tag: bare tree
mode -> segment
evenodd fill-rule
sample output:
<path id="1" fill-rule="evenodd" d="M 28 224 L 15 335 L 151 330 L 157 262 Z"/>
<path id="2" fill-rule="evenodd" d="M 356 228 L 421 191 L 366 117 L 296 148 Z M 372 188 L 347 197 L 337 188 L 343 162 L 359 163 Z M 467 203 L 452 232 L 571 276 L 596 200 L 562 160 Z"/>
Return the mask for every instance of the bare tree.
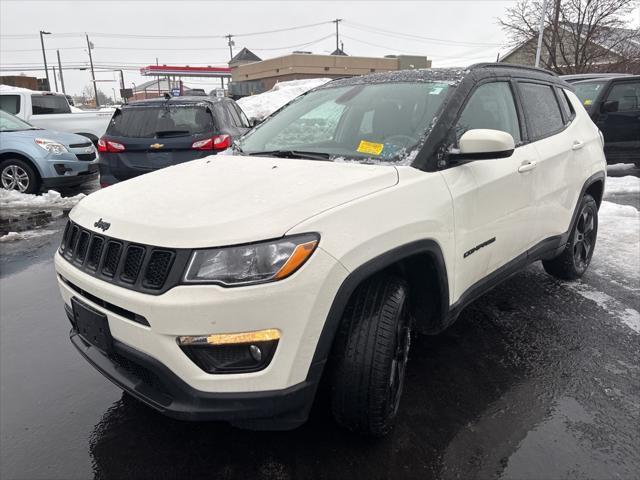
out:
<path id="1" fill-rule="evenodd" d="M 632 11 L 634 0 L 550 0 L 551 8 L 547 8 L 544 31 L 541 61 L 542 66 L 561 74 L 586 72 L 600 70 L 635 71 L 640 68 L 640 35 L 638 30 L 632 30 L 627 22 L 628 14 Z M 518 59 L 521 63 L 535 57 L 536 43 L 543 2 L 539 0 L 519 0 L 515 6 L 507 9 L 505 16 L 498 21 L 506 32 L 511 45 L 520 48 Z"/>

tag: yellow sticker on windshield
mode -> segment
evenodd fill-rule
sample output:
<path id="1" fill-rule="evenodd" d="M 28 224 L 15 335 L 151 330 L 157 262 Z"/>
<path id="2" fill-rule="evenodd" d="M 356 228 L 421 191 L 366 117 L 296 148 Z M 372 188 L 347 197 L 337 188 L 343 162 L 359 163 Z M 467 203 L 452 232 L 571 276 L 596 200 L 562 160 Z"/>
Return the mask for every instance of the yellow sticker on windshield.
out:
<path id="1" fill-rule="evenodd" d="M 587 106 L 591 105 L 592 104 L 592 100 L 591 99 L 587 99 L 584 101 L 584 105 Z"/>
<path id="2" fill-rule="evenodd" d="M 384 144 L 371 142 L 365 140 L 361 140 L 357 149 L 357 152 L 361 153 L 377 155 L 380 155 L 384 147 Z"/>

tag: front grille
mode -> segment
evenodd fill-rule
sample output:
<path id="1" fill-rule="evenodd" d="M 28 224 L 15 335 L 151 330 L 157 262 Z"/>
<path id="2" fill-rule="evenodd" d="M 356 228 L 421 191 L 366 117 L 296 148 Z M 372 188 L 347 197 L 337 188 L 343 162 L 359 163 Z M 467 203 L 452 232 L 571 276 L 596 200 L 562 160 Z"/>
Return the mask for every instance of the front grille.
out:
<path id="1" fill-rule="evenodd" d="M 84 143 L 70 144 L 69 147 L 72 148 L 84 148 L 89 147 L 93 144 L 92 143 L 88 141 L 89 142 Z"/>
<path id="2" fill-rule="evenodd" d="M 96 153 L 94 152 L 87 154 L 76 154 L 77 159 L 81 161 L 91 161 L 95 159 L 96 157 Z"/>
<path id="3" fill-rule="evenodd" d="M 191 252 L 186 249 L 169 249 L 132 243 L 122 240 L 105 236 L 80 227 L 70 220 L 65 229 L 59 251 L 65 259 L 84 272 L 100 279 L 126 288 L 157 295 L 180 283 L 181 277 Z"/>

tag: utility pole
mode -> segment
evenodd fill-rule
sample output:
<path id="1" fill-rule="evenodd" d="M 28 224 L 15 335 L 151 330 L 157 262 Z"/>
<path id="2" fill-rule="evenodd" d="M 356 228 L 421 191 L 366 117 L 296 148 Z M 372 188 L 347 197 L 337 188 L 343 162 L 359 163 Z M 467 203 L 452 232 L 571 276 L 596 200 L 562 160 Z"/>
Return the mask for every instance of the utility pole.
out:
<path id="1" fill-rule="evenodd" d="M 339 22 L 340 22 L 344 19 L 338 19 L 338 18 L 332 21 L 332 22 L 336 24 L 336 50 L 340 50 L 339 45 Z"/>
<path id="2" fill-rule="evenodd" d="M 92 80 L 94 88 L 96 108 L 99 108 L 100 106 L 99 102 L 97 84 L 95 78 L 94 67 L 92 59 L 92 55 L 91 51 L 93 46 L 92 46 L 91 42 L 90 42 L 87 34 L 85 34 L 88 48 L 88 52 L 90 61 L 90 66 L 91 70 Z"/>
<path id="3" fill-rule="evenodd" d="M 544 32 L 544 27 L 546 15 L 547 4 L 547 0 L 543 0 L 542 10 L 541 15 L 539 27 L 539 33 L 536 54 L 535 63 L 535 67 L 539 67 L 540 60 L 541 54 L 542 43 Z"/>
<path id="4" fill-rule="evenodd" d="M 64 86 L 63 70 L 62 70 L 60 54 L 59 50 L 57 50 L 58 69 L 60 77 L 61 86 L 63 94 L 67 95 L 66 94 L 65 85 Z"/>
<path id="5" fill-rule="evenodd" d="M 58 88 L 56 75 L 56 71 L 55 66 L 52 66 L 53 76 L 55 88 L 56 93 L 58 92 Z"/>
<path id="6" fill-rule="evenodd" d="M 236 43 L 232 40 L 233 36 L 234 35 L 228 34 L 225 38 L 229 39 L 228 40 L 228 43 L 230 55 L 230 59 L 233 59 L 233 47 L 235 44 Z"/>
<path id="7" fill-rule="evenodd" d="M 157 85 L 158 97 L 162 96 L 161 95 L 161 87 L 160 83 L 161 79 L 159 75 L 157 77 L 158 82 Z M 156 66 L 160 65 L 159 64 L 159 60 L 157 56 L 156 58 Z M 169 81 L 167 76 L 167 86 L 169 90 Z M 145 100 L 146 98 L 146 88 L 145 90 Z"/>
<path id="8" fill-rule="evenodd" d="M 47 84 L 47 90 L 50 90 L 50 81 L 47 63 L 45 50 L 43 38 L 43 35 L 49 35 L 52 33 L 40 30 L 39 32 L 40 36 L 42 50 L 44 63 L 44 68 L 46 76 Z"/>
<path id="9" fill-rule="evenodd" d="M 556 65 L 556 46 L 558 38 L 559 18 L 560 14 L 561 0 L 555 0 L 554 13 L 554 18 L 552 26 L 552 33 L 550 49 L 550 64 L 555 67 Z"/>

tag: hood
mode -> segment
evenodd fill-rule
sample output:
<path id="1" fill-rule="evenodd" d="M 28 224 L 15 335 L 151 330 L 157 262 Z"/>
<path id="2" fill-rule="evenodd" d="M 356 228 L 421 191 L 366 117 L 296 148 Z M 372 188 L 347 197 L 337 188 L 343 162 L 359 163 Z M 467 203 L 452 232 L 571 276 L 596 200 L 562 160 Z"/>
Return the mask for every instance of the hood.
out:
<path id="1" fill-rule="evenodd" d="M 71 144 L 90 143 L 90 140 L 86 137 L 76 134 L 44 129 L 35 129 L 33 130 L 26 130 L 14 132 L 6 132 L 14 137 L 27 140 L 31 139 L 40 138 L 48 139 L 62 144 L 67 147 Z"/>
<path id="2" fill-rule="evenodd" d="M 399 178 L 395 167 L 293 159 L 218 155 L 170 167 L 120 183 L 89 195 L 74 208 L 70 215 L 72 220 L 95 231 L 94 223 L 100 219 L 111 224 L 105 235 L 145 244 L 177 248 L 197 248 L 229 245 L 277 238 L 305 219 L 331 208 L 396 184 Z"/>

